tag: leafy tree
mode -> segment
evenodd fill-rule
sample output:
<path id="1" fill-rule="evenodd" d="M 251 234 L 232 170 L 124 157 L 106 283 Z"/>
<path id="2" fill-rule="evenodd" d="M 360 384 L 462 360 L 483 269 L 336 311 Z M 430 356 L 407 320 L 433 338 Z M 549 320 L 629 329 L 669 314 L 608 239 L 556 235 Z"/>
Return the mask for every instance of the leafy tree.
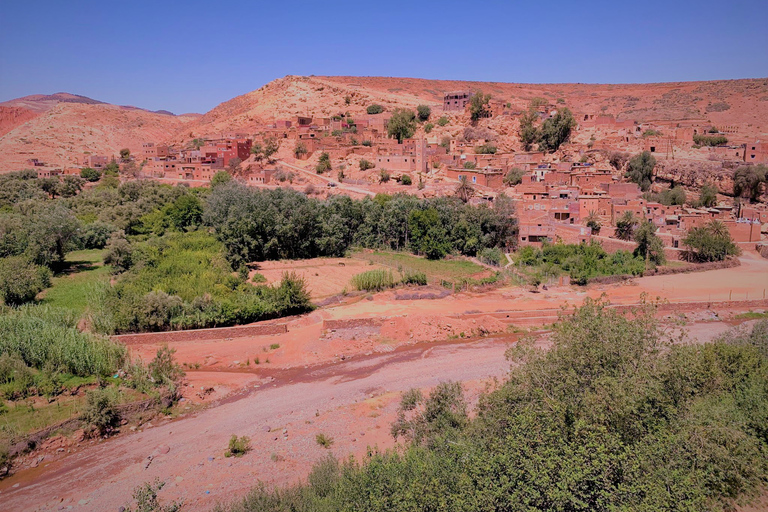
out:
<path id="1" fill-rule="evenodd" d="M 632 239 L 636 228 L 639 222 L 630 211 L 625 211 L 623 215 L 616 221 L 616 227 L 615 234 L 617 238 L 627 241 Z"/>
<path id="2" fill-rule="evenodd" d="M 130 158 L 131 153 L 129 149 L 128 148 L 124 148 L 119 151 L 119 153 L 121 160 L 126 161 Z"/>
<path id="3" fill-rule="evenodd" d="M 655 265 L 662 265 L 665 261 L 664 249 L 662 240 L 655 234 L 657 228 L 654 224 L 648 221 L 644 221 L 634 230 L 633 239 L 638 244 L 634 252 L 636 256 L 641 256 L 647 261 Z"/>
<path id="4" fill-rule="evenodd" d="M 80 170 L 80 177 L 89 182 L 94 182 L 98 181 L 101 177 L 101 172 L 97 170 L 92 168 L 87 167 Z"/>
<path id="5" fill-rule="evenodd" d="M 525 151 L 530 151 L 533 145 L 539 138 L 539 134 L 538 130 L 535 126 L 534 123 L 537 117 L 536 112 L 532 109 L 530 109 L 520 117 L 518 134 L 522 145 Z"/>
<path id="6" fill-rule="evenodd" d="M 104 248 L 115 228 L 110 224 L 97 220 L 84 226 L 79 236 L 79 245 L 85 249 L 100 249 Z"/>
<path id="7" fill-rule="evenodd" d="M 477 164 L 474 162 L 470 161 L 466 161 L 463 163 L 463 167 L 464 169 L 473 170 L 477 168 Z"/>
<path id="8" fill-rule="evenodd" d="M 371 169 L 375 167 L 375 164 L 374 164 L 366 159 L 361 159 L 359 162 L 359 167 L 361 171 L 365 171 Z"/>
<path id="9" fill-rule="evenodd" d="M 429 106 L 425 105 L 418 105 L 417 108 L 417 116 L 419 120 L 423 122 L 428 120 L 430 117 L 431 113 L 431 109 Z"/>
<path id="10" fill-rule="evenodd" d="M 181 196 L 172 203 L 163 208 L 163 214 L 168 218 L 170 227 L 180 230 L 195 226 L 199 226 L 202 222 L 203 204 L 197 196 L 192 194 L 186 194 Z"/>
<path id="11" fill-rule="evenodd" d="M 119 166 L 114 159 L 104 167 L 103 176 L 110 176 L 117 177 L 119 174 Z"/>
<path id="12" fill-rule="evenodd" d="M 484 117 L 488 117 L 490 113 L 488 106 L 491 99 L 491 94 L 485 94 L 481 91 L 477 91 L 471 96 L 469 104 L 470 117 L 473 123 Z"/>
<path id="13" fill-rule="evenodd" d="M 297 159 L 301 158 L 308 153 L 308 150 L 306 146 L 302 141 L 298 141 L 295 146 L 294 151 L 294 155 Z"/>
<path id="14" fill-rule="evenodd" d="M 609 162 L 612 167 L 617 170 L 621 170 L 627 162 L 629 158 L 629 154 L 627 153 L 617 151 L 613 151 L 608 155 Z"/>
<path id="15" fill-rule="evenodd" d="M 368 106 L 366 110 L 368 114 L 373 115 L 382 113 L 384 110 L 383 106 L 382 106 L 378 104 L 372 104 Z"/>
<path id="16" fill-rule="evenodd" d="M 121 273 L 126 271 L 133 266 L 133 248 L 126 238 L 124 232 L 114 232 L 110 238 L 106 246 L 106 252 L 104 256 L 104 263 L 113 267 L 114 273 Z"/>
<path id="17" fill-rule="evenodd" d="M 455 190 L 455 194 L 462 202 L 466 203 L 473 197 L 475 192 L 474 187 L 470 183 L 466 176 L 461 176 L 458 184 Z"/>
<path id="18" fill-rule="evenodd" d="M 197 150 L 199 150 L 202 146 L 206 144 L 206 142 L 204 138 L 194 138 L 191 143 L 193 147 Z"/>
<path id="19" fill-rule="evenodd" d="M 756 166 L 743 166 L 736 169 L 733 176 L 733 190 L 734 196 L 748 198 L 752 202 L 756 201 L 760 198 L 763 183 L 768 179 L 768 168 L 762 165 Z"/>
<path id="20" fill-rule="evenodd" d="M 477 146 L 474 148 L 476 154 L 495 154 L 497 151 L 497 147 L 491 143 L 487 143 L 482 145 Z"/>
<path id="21" fill-rule="evenodd" d="M 642 191 L 646 191 L 650 188 L 653 176 L 653 172 L 656 165 L 656 160 L 649 151 L 644 151 L 630 159 L 627 166 L 626 177 L 631 181 L 639 185 Z"/>
<path id="22" fill-rule="evenodd" d="M 211 187 L 214 188 L 228 183 L 232 181 L 232 177 L 231 174 L 225 171 L 218 171 L 211 179 Z"/>
<path id="23" fill-rule="evenodd" d="M 683 240 L 683 244 L 688 248 L 691 254 L 696 260 L 704 262 L 717 261 L 721 261 L 730 256 L 738 255 L 741 252 L 734 242 L 726 226 L 720 221 L 714 220 L 704 226 L 691 229 Z"/>
<path id="24" fill-rule="evenodd" d="M 38 293 L 50 286 L 50 280 L 51 274 L 48 268 L 30 263 L 24 257 L 18 256 L 0 258 L 0 298 L 6 305 L 19 305 L 34 300 Z"/>
<path id="25" fill-rule="evenodd" d="M 280 140 L 275 137 L 265 137 L 262 143 L 257 142 L 252 145 L 251 152 L 257 161 L 265 160 L 270 163 L 273 162 L 272 156 L 280 149 Z"/>
<path id="26" fill-rule="evenodd" d="M 439 259 L 445 256 L 450 250 L 450 246 L 447 241 L 447 234 L 444 227 L 441 222 L 437 210 L 433 208 L 423 210 L 415 210 L 411 212 L 408 221 L 408 225 L 411 235 L 410 245 L 413 251 L 418 254 L 423 254 L 429 259 Z"/>
<path id="27" fill-rule="evenodd" d="M 241 175 L 243 171 L 242 165 L 242 161 L 239 157 L 235 157 L 230 159 L 227 166 L 228 173 L 232 175 L 237 176 Z"/>
<path id="28" fill-rule="evenodd" d="M 602 226 L 598 215 L 594 212 L 590 212 L 586 219 L 586 226 L 591 229 L 592 234 L 598 235 L 600 231 Z"/>
<path id="29" fill-rule="evenodd" d="M 432 123 L 426 123 L 424 126 L 424 132 L 427 134 L 431 133 L 431 132 L 434 128 L 434 124 Z"/>
<path id="30" fill-rule="evenodd" d="M 410 176 L 406 174 L 401 176 L 400 182 L 402 185 L 409 186 L 412 184 L 412 180 Z"/>
<path id="31" fill-rule="evenodd" d="M 525 173 L 526 172 L 518 168 L 512 168 L 507 174 L 504 178 L 504 184 L 509 187 L 510 186 L 514 186 L 520 184 Z"/>
<path id="32" fill-rule="evenodd" d="M 315 168 L 317 174 L 321 174 L 332 169 L 332 163 L 331 165 L 330 155 L 326 152 L 322 152 L 319 157 L 318 162 Z"/>
<path id="33" fill-rule="evenodd" d="M 543 122 L 539 131 L 539 149 L 542 151 L 554 152 L 564 143 L 569 140 L 572 131 L 576 126 L 576 122 L 574 116 L 567 107 L 558 108 L 555 115 L 547 119 Z"/>
<path id="34" fill-rule="evenodd" d="M 57 185 L 57 194 L 62 197 L 66 198 L 75 196 L 80 192 L 85 181 L 83 178 L 71 175 L 66 175 Z"/>
<path id="35" fill-rule="evenodd" d="M 715 206 L 717 203 L 717 195 L 718 191 L 717 187 L 709 183 L 703 185 L 700 191 L 698 200 L 697 204 L 701 206 L 709 208 Z"/>
<path id="36" fill-rule="evenodd" d="M 399 144 L 405 139 L 411 137 L 414 135 L 416 128 L 416 116 L 411 110 L 399 108 L 393 111 L 393 113 L 387 124 L 387 132 L 389 137 L 397 138 Z"/>

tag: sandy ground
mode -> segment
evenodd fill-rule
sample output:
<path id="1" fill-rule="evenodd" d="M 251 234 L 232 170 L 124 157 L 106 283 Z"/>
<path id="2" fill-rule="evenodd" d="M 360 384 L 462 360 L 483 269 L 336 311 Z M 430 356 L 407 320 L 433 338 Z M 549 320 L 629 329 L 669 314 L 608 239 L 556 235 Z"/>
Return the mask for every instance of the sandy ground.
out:
<path id="1" fill-rule="evenodd" d="M 354 275 L 370 270 L 385 268 L 380 265 L 370 265 L 365 261 L 349 258 L 319 258 L 311 260 L 277 261 L 260 262 L 257 269 L 252 271 L 251 274 L 260 273 L 267 279 L 268 284 L 273 284 L 279 282 L 285 272 L 295 272 L 306 280 L 312 299 L 316 300 L 339 294 L 344 290 L 352 291 L 351 280 Z"/>
<path id="2" fill-rule="evenodd" d="M 161 492 L 161 498 L 183 498 L 190 510 L 208 509 L 217 501 L 241 495 L 259 479 L 268 483 L 283 484 L 305 476 L 313 463 L 328 453 L 314 441 L 319 432 L 334 438 L 330 452 L 339 458 L 351 454 L 363 458 L 368 447 L 387 448 L 394 443 L 388 431 L 395 414 L 399 393 L 413 387 L 430 387 L 446 380 L 463 380 L 475 398 L 485 379 L 503 377 L 508 367 L 503 355 L 508 341 L 487 339 L 470 343 L 451 343 L 434 346 L 421 345 L 390 353 L 282 376 L 278 380 L 224 401 L 218 406 L 175 421 L 161 422 L 102 443 L 95 443 L 80 452 L 48 465 L 44 460 L 37 470 L 21 471 L 0 483 L 2 508 L 9 511 L 66 509 L 99 511 L 114 510 L 129 503 L 132 488 L 158 477 L 170 483 Z M 249 436 L 254 450 L 242 458 L 224 458 L 223 453 L 232 434 Z"/>

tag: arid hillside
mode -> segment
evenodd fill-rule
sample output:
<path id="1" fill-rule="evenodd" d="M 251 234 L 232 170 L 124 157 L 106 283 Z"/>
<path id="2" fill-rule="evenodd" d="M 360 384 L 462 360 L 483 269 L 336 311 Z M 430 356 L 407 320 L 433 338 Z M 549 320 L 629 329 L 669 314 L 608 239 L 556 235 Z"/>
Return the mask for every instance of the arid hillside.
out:
<path id="1" fill-rule="evenodd" d="M 89 153 L 112 155 L 118 153 L 121 148 L 128 148 L 133 152 L 138 152 L 145 141 L 163 141 L 178 133 L 194 117 L 190 116 L 176 116 L 154 113 L 139 109 L 132 109 L 106 104 L 95 104 L 68 102 L 59 102 L 51 108 L 18 124 L 0 137 L 0 172 L 13 171 L 29 167 L 26 161 L 31 158 L 59 167 L 73 166 Z"/>
<path id="2" fill-rule="evenodd" d="M 379 103 L 388 108 L 400 106 L 415 106 L 421 103 L 440 105 L 445 92 L 455 90 L 482 90 L 497 99 L 511 104 L 512 109 L 522 110 L 535 98 L 543 98 L 553 104 L 563 104 L 580 114 L 607 114 L 639 121 L 662 120 L 708 120 L 718 125 L 739 125 L 741 133 L 768 133 L 768 78 L 753 79 L 645 84 L 517 84 L 493 82 L 476 82 L 377 77 L 308 77 L 288 76 L 269 83 L 259 89 L 222 103 L 189 126 L 197 136 L 239 129 L 246 130 L 261 123 L 298 114 L 331 115 L 341 112 L 360 113 L 371 103 Z"/>
<path id="3" fill-rule="evenodd" d="M 369 104 L 378 103 L 389 109 L 427 104 L 439 110 L 444 92 L 455 90 L 480 90 L 509 105 L 511 111 L 523 111 L 534 98 L 541 98 L 553 105 L 567 105 L 576 115 L 605 114 L 637 121 L 697 120 L 710 122 L 719 127 L 736 127 L 740 136 L 748 139 L 768 136 L 768 78 L 733 80 L 644 84 L 517 84 L 493 82 L 474 82 L 378 77 L 309 77 L 287 76 L 271 82 L 258 89 L 222 103 L 204 115 L 190 114 L 175 116 L 165 111 L 152 112 L 134 107 L 115 106 L 85 97 L 64 93 L 28 96 L 0 104 L 0 172 L 23 168 L 31 157 L 55 166 L 71 166 L 88 153 L 113 154 L 124 146 L 137 151 L 145 141 L 184 143 L 195 137 L 216 136 L 234 131 L 251 132 L 271 121 L 296 115 L 329 116 L 347 112 L 353 115 L 363 113 Z M 493 128 L 510 144 L 516 143 L 516 122 L 514 115 Z"/>

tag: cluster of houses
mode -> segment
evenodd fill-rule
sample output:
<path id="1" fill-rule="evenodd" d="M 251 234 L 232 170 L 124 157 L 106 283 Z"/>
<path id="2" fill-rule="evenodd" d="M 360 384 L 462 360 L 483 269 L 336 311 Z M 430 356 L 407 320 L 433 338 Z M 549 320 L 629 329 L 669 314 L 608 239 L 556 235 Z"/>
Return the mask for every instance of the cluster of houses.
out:
<path id="1" fill-rule="evenodd" d="M 678 205 L 669 206 L 646 200 L 636 184 L 623 182 L 609 171 L 594 169 L 588 164 L 569 164 L 569 170 L 564 163 L 554 164 L 541 164 L 523 177 L 523 181 L 513 189 L 510 195 L 517 200 L 517 210 L 520 226 L 519 242 L 525 245 L 540 245 L 547 241 L 562 241 L 568 243 L 588 242 L 594 238 L 610 245 L 616 222 L 629 211 L 635 219 L 649 221 L 657 227 L 657 234 L 669 249 L 682 249 L 685 236 L 690 229 L 702 226 L 713 220 L 722 221 L 736 243 L 752 243 L 761 241 L 761 228 L 768 223 L 768 209 L 764 205 L 744 206 L 735 212 L 732 205 L 719 205 L 709 208 L 694 208 Z M 601 227 L 596 229 L 587 225 L 591 220 Z"/>
<path id="2" fill-rule="evenodd" d="M 768 209 L 760 207 L 744 207 L 735 212 L 731 206 L 697 209 L 680 206 L 667 206 L 645 200 L 636 185 L 624 182 L 609 169 L 601 169 L 592 164 L 553 161 L 542 152 L 514 152 L 478 151 L 479 147 L 491 147 L 493 142 L 484 140 L 442 139 L 427 134 L 399 142 L 386 134 L 391 112 L 377 114 L 343 115 L 329 117 L 295 116 L 258 127 L 250 133 L 223 133 L 194 140 L 195 145 L 181 148 L 150 142 L 144 143 L 140 153 L 132 155 L 144 177 L 205 185 L 219 171 L 236 167 L 248 184 L 258 186 L 269 184 L 276 170 L 250 157 L 253 145 L 272 139 L 289 148 L 302 148 L 294 152 L 295 159 L 306 160 L 318 152 L 326 152 L 333 161 L 357 155 L 370 161 L 375 171 L 385 169 L 395 178 L 403 174 L 433 176 L 437 168 L 443 178 L 453 183 L 465 179 L 476 187 L 477 195 L 472 201 L 492 200 L 501 190 L 516 199 L 520 225 L 519 243 L 536 245 L 548 241 L 583 242 L 595 238 L 609 241 L 617 220 L 628 210 L 638 219 L 647 219 L 658 227 L 658 234 L 670 249 L 680 248 L 688 230 L 714 219 L 723 220 L 737 243 L 760 241 L 761 226 L 768 223 Z M 738 139 L 737 128 L 726 126 L 715 128 L 705 121 L 655 122 L 640 123 L 607 115 L 584 114 L 578 117 L 579 129 L 589 129 L 593 134 L 592 150 L 632 147 L 667 156 L 686 146 L 698 135 L 727 134 L 729 139 Z M 752 163 L 768 163 L 768 144 L 759 141 L 707 147 L 718 159 Z M 465 110 L 472 97 L 472 91 L 453 91 L 445 94 L 443 104 L 431 106 L 434 112 L 448 113 Z M 102 169 L 115 159 L 109 156 L 87 155 L 81 166 Z M 516 115 L 507 104 L 492 100 L 487 109 L 491 116 Z M 510 188 L 505 183 L 505 176 L 513 169 L 522 175 L 522 183 Z M 536 111 L 542 119 L 555 114 L 558 105 L 540 105 Z M 37 161 L 29 161 L 39 172 L 56 174 Z M 588 219 L 599 223 L 599 230 L 587 226 Z"/>

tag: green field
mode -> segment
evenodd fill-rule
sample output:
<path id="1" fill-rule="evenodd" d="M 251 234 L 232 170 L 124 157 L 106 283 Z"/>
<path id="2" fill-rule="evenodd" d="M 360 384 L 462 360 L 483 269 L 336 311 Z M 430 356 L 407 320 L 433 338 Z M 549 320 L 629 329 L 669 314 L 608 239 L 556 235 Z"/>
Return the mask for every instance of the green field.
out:
<path id="1" fill-rule="evenodd" d="M 53 277 L 51 287 L 42 293 L 42 303 L 52 306 L 71 309 L 79 315 L 83 314 L 87 306 L 87 293 L 90 286 L 95 283 L 108 280 L 111 268 L 102 264 L 103 250 L 82 250 L 68 253 L 66 257 L 67 266 L 64 270 Z"/>
<path id="2" fill-rule="evenodd" d="M 462 259 L 451 259 L 431 260 L 410 254 L 400 252 L 378 251 L 370 252 L 360 251 L 352 254 L 352 258 L 367 261 L 386 266 L 398 271 L 407 270 L 422 272 L 427 275 L 428 283 L 433 284 L 439 284 L 443 281 L 453 282 L 466 280 L 472 278 L 485 277 L 478 275 L 488 271 L 485 268 L 470 261 Z"/>

